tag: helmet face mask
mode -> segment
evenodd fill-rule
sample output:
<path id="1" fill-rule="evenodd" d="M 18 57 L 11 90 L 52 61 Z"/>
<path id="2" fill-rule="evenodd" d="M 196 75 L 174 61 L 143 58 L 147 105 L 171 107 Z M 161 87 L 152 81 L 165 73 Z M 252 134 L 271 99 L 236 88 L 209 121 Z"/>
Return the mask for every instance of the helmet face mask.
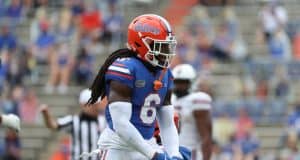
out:
<path id="1" fill-rule="evenodd" d="M 144 38 L 143 41 L 146 46 L 147 46 L 148 50 L 148 51 L 145 56 L 145 59 L 154 66 L 157 66 L 163 68 L 167 68 L 169 65 L 172 59 L 175 55 L 176 45 L 177 43 L 174 36 L 172 36 L 171 40 L 156 40 L 149 38 Z M 148 43 L 149 41 L 150 43 L 150 44 Z"/>

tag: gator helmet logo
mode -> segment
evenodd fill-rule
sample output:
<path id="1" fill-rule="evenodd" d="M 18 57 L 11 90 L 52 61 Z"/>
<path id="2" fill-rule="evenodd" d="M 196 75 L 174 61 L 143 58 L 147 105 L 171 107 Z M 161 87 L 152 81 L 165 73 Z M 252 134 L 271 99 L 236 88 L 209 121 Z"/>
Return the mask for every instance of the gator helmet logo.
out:
<path id="1" fill-rule="evenodd" d="M 138 32 L 148 32 L 153 34 L 156 35 L 160 34 L 160 29 L 157 28 L 153 26 L 147 24 L 137 23 L 135 26 L 134 30 Z"/>

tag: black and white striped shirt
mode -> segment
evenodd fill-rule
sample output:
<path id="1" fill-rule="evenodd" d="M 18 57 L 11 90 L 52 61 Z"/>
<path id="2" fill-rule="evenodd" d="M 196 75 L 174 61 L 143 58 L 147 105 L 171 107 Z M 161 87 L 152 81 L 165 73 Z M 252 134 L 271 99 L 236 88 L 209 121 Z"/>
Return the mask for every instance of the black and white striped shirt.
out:
<path id="1" fill-rule="evenodd" d="M 81 153 L 86 152 L 90 152 L 96 149 L 97 149 L 97 141 L 99 137 L 101 132 L 105 127 L 105 120 L 104 116 L 98 116 L 97 118 L 89 116 L 83 113 L 82 113 L 78 115 L 68 115 L 57 119 L 58 126 L 58 130 L 65 129 L 71 134 L 72 138 L 71 155 L 71 159 L 73 160 L 77 159 L 80 155 Z M 95 154 L 94 156 L 81 158 L 80 160 L 96 160 L 97 156 Z"/>

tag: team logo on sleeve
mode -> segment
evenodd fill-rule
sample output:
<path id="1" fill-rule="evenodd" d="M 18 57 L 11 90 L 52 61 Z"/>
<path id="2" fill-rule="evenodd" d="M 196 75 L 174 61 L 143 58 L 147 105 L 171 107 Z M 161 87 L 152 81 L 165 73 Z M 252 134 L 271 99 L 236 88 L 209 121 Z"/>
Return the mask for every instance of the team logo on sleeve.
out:
<path id="1" fill-rule="evenodd" d="M 135 85 L 138 89 L 139 88 L 145 87 L 146 82 L 144 81 L 146 80 L 137 80 L 135 81 Z"/>

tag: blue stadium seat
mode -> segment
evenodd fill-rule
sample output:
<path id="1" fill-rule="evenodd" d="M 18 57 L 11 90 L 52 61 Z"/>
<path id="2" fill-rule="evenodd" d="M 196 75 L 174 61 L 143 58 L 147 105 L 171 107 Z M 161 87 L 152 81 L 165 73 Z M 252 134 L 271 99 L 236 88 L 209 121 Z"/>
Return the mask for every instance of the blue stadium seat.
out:
<path id="1" fill-rule="evenodd" d="M 284 121 L 284 117 L 287 113 L 287 105 L 285 101 L 283 100 L 273 99 L 269 99 L 265 106 L 266 108 L 266 119 L 268 123 L 282 123 Z"/>

